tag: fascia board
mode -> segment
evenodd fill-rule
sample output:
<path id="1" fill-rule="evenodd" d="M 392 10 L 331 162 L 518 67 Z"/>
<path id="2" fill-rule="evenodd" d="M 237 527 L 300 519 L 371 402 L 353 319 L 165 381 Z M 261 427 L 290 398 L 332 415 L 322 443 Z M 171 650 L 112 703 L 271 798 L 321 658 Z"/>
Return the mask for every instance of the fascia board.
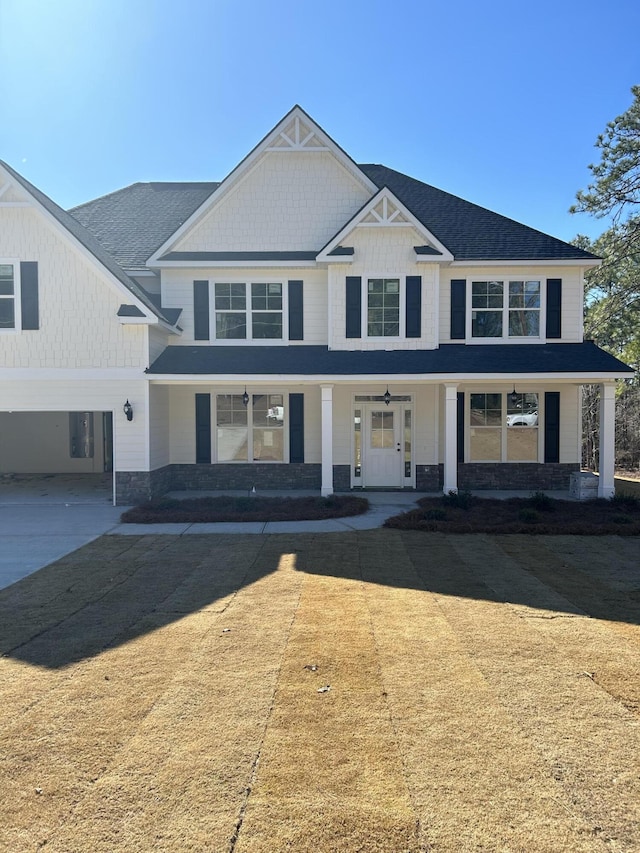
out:
<path id="1" fill-rule="evenodd" d="M 344 384 L 364 383 L 371 384 L 383 384 L 391 382 L 438 384 L 446 383 L 465 384 L 472 384 L 492 382 L 509 384 L 513 382 L 541 382 L 554 383 L 558 381 L 574 384 L 590 384 L 613 380 L 630 375 L 626 373 L 541 373 L 511 373 L 461 374 L 446 373 L 438 374 L 339 374 L 335 375 L 269 374 L 146 374 L 151 382 L 167 384 L 198 384 L 214 382 L 218 385 L 259 384 L 287 383 L 296 384 L 316 384 L 321 383 Z"/>
<path id="2" fill-rule="evenodd" d="M 158 268 L 182 268 L 195 269 L 218 268 L 250 268 L 254 269 L 265 268 L 314 268 L 318 266 L 316 260 L 308 261 L 285 261 L 281 260 L 267 261 L 249 261 L 245 260 L 239 261 L 215 261 L 207 260 L 205 261 L 159 261 L 153 265 Z"/>
<path id="3" fill-rule="evenodd" d="M 318 261 L 326 262 L 330 253 L 358 227 L 398 227 L 401 223 L 380 224 L 374 223 L 363 223 L 362 221 L 380 201 L 386 198 L 409 220 L 408 225 L 413 227 L 430 243 L 442 253 L 436 259 L 441 262 L 453 262 L 454 256 L 394 194 L 388 187 L 382 187 L 377 191 L 326 245 L 322 248 L 317 257 Z"/>
<path id="4" fill-rule="evenodd" d="M 593 268 L 602 265 L 602 259 L 593 260 L 589 259 L 565 259 L 497 260 L 466 260 L 454 260 L 450 263 L 450 267 L 500 267 L 521 266 L 525 267 L 537 266 L 552 267 L 559 266 Z"/>
<path id="5" fill-rule="evenodd" d="M 101 382 L 122 381 L 135 381 L 147 382 L 148 378 L 143 367 L 125 368 L 103 368 L 99 367 L 81 368 L 26 368 L 0 368 L 0 381 L 20 382 L 29 381 L 65 382 L 78 380 L 85 382 L 89 381 L 94 385 Z M 38 410 L 37 400 L 33 407 Z M 39 409 L 43 406 L 40 400 Z"/>
<path id="6" fill-rule="evenodd" d="M 218 187 L 193 213 L 149 258 L 147 262 L 148 266 L 155 266 L 159 258 L 164 254 L 208 213 L 234 188 L 252 171 L 261 155 L 269 150 L 286 152 L 287 148 L 269 149 L 272 143 L 292 119 L 298 117 L 303 119 L 349 173 L 370 192 L 375 193 L 378 188 L 359 168 L 356 164 L 306 112 L 296 104 L 276 125 L 222 181 Z"/>

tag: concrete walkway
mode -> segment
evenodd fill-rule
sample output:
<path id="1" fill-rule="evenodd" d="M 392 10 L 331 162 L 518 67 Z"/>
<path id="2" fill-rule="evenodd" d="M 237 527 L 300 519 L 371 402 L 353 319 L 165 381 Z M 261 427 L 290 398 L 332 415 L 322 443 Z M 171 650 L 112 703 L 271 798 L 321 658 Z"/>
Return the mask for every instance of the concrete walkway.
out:
<path id="1" fill-rule="evenodd" d="M 159 524 L 120 524 L 120 517 L 126 507 L 115 507 L 106 503 L 103 494 L 92 500 L 89 494 L 83 495 L 77 488 L 71 499 L 66 485 L 63 496 L 53 496 L 51 489 L 0 489 L 0 588 L 4 588 L 33 572 L 59 559 L 104 534 L 130 535 L 161 534 L 179 535 L 206 534 L 261 534 L 342 532 L 374 529 L 382 526 L 387 518 L 409 510 L 424 493 L 408 492 L 368 492 L 364 494 L 372 507 L 364 515 L 316 521 L 242 522 Z M 475 493 L 482 497 L 528 497 L 530 492 L 485 492 Z M 272 496 L 290 496 L 317 495 L 317 492 L 273 492 L 263 493 Z M 173 492 L 171 496 L 183 498 L 217 493 L 205 492 Z M 552 497 L 568 499 L 568 492 L 549 492 Z M 245 491 L 225 493 L 246 496 Z"/>

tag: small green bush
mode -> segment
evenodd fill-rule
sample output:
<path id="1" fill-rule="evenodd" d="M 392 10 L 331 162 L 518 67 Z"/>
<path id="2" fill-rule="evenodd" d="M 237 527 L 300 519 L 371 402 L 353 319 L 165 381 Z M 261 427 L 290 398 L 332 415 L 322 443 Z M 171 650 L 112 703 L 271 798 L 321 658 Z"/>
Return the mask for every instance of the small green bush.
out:
<path id="1" fill-rule="evenodd" d="M 442 497 L 443 503 L 447 506 L 468 510 L 472 506 L 473 497 L 470 491 L 454 491 L 452 490 Z"/>
<path id="2" fill-rule="evenodd" d="M 553 511 L 555 507 L 553 499 L 543 492 L 541 491 L 537 491 L 532 493 L 529 499 L 532 506 L 537 510 L 547 512 Z"/>
<path id="3" fill-rule="evenodd" d="M 634 495 L 628 494 L 614 494 L 609 500 L 610 503 L 617 508 L 623 510 L 640 510 L 640 499 Z"/>

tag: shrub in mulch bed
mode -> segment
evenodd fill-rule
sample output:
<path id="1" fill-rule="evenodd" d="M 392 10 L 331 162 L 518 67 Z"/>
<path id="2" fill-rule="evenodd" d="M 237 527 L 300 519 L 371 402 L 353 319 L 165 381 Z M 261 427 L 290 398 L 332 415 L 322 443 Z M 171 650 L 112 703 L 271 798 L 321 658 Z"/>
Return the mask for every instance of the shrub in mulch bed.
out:
<path id="1" fill-rule="evenodd" d="M 369 502 L 364 498 L 350 495 L 322 497 L 309 496 L 299 497 L 264 497 L 258 496 L 242 497 L 221 495 L 186 499 L 161 499 L 132 508 L 122 514 L 121 521 L 127 523 L 195 523 L 239 521 L 284 521 L 329 519 L 362 514 L 369 509 Z"/>
<path id="2" fill-rule="evenodd" d="M 461 533 L 519 534 L 640 535 L 640 501 L 626 496 L 616 496 L 610 500 L 602 499 L 580 502 L 554 499 L 541 492 L 534 493 L 528 498 L 492 499 L 473 496 L 466 491 L 437 497 L 422 498 L 418 502 L 420 508 L 387 519 L 384 526 L 397 529 Z"/>

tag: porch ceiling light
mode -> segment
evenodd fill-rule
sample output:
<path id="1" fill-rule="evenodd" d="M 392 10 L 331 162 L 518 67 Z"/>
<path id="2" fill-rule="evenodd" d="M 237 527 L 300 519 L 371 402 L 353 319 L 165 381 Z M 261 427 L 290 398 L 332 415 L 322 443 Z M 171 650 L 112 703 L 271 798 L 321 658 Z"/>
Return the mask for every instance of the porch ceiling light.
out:
<path id="1" fill-rule="evenodd" d="M 386 406 L 390 406 L 389 405 L 391 401 L 391 393 L 389 392 L 388 385 L 387 388 L 383 396 L 383 399 Z"/>
<path id="2" fill-rule="evenodd" d="M 514 383 L 513 391 L 510 393 L 509 398 L 510 402 L 512 406 L 515 406 L 518 400 L 519 395 L 516 391 Z"/>
<path id="3" fill-rule="evenodd" d="M 133 421 L 133 409 L 131 403 L 127 399 L 123 407 L 124 412 L 128 421 Z"/>
<path id="4" fill-rule="evenodd" d="M 245 386 L 245 390 L 242 396 L 242 402 L 245 407 L 247 407 L 249 403 L 249 399 L 250 399 Z"/>

